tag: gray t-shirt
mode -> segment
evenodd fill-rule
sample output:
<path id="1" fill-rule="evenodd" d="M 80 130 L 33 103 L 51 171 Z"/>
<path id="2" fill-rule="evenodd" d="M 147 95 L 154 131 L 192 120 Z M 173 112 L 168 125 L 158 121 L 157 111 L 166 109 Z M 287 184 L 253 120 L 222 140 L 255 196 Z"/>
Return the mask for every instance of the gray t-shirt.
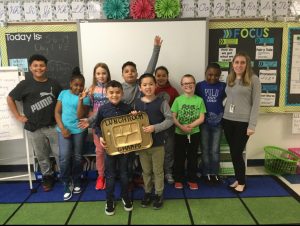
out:
<path id="1" fill-rule="evenodd" d="M 248 129 L 255 130 L 258 115 L 259 111 L 260 101 L 261 89 L 261 85 L 259 79 L 256 75 L 252 75 L 252 81 L 250 86 L 243 86 L 243 85 L 241 80 L 236 80 L 235 85 L 231 87 L 227 85 L 225 90 L 226 92 L 227 98 L 225 106 L 224 114 L 223 118 L 228 120 L 244 122 L 249 122 Z"/>
<path id="2" fill-rule="evenodd" d="M 141 93 L 139 89 L 138 82 L 137 82 L 134 84 L 129 84 L 125 82 L 123 83 L 122 83 L 124 95 L 122 99 L 124 103 L 126 103 L 132 106 L 135 99 L 141 97 Z M 152 55 L 147 67 L 145 73 L 149 73 L 153 74 L 155 70 L 156 65 L 158 60 L 160 50 L 160 46 L 154 46 Z"/>

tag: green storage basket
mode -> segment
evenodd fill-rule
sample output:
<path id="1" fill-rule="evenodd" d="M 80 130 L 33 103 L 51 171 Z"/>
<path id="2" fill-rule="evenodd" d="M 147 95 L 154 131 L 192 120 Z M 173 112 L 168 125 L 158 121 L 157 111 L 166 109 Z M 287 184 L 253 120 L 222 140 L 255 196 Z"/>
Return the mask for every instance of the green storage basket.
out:
<path id="1" fill-rule="evenodd" d="M 265 154 L 265 158 L 264 165 L 266 170 L 271 174 L 296 174 L 297 163 L 300 159 L 298 156 L 291 152 L 287 150 L 278 147 L 272 146 L 265 146 L 264 149 Z"/>

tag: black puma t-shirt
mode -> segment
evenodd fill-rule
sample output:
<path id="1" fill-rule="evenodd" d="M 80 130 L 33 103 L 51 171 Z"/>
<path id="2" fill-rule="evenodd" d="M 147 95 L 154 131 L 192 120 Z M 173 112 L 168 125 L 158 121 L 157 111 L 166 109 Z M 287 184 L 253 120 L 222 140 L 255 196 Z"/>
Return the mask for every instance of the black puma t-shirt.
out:
<path id="1" fill-rule="evenodd" d="M 57 101 L 57 98 L 61 90 L 61 86 L 53 79 L 49 78 L 44 82 L 39 82 L 33 79 L 34 78 L 30 78 L 20 82 L 9 94 L 9 96 L 18 101 L 22 101 L 24 114 L 28 119 L 28 120 L 25 124 L 24 128 L 32 132 L 42 127 L 55 125 L 56 123 L 54 115 L 55 106 Z"/>

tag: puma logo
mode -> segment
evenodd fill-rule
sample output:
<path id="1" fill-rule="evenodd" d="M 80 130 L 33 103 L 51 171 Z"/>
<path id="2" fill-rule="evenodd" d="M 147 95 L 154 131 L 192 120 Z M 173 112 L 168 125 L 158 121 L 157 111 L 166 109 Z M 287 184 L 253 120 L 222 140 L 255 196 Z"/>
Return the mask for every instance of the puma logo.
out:
<path id="1" fill-rule="evenodd" d="M 50 95 L 50 97 L 51 95 L 54 99 L 55 97 L 52 91 L 52 86 L 51 88 L 51 92 L 50 93 L 46 92 L 41 92 L 40 95 L 41 97 Z"/>

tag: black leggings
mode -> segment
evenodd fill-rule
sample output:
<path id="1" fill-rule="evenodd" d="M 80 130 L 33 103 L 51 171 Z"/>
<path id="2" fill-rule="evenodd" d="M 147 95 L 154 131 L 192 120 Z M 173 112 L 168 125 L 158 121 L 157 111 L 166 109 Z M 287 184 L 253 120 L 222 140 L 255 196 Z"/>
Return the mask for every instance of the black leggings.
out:
<path id="1" fill-rule="evenodd" d="M 246 146 L 249 137 L 247 134 L 248 123 L 246 122 L 233 121 L 225 119 L 223 119 L 223 123 L 224 133 L 230 148 L 230 152 L 234 168 L 235 176 L 239 184 L 244 185 L 245 183 L 245 162 L 243 156 L 243 152 Z"/>

